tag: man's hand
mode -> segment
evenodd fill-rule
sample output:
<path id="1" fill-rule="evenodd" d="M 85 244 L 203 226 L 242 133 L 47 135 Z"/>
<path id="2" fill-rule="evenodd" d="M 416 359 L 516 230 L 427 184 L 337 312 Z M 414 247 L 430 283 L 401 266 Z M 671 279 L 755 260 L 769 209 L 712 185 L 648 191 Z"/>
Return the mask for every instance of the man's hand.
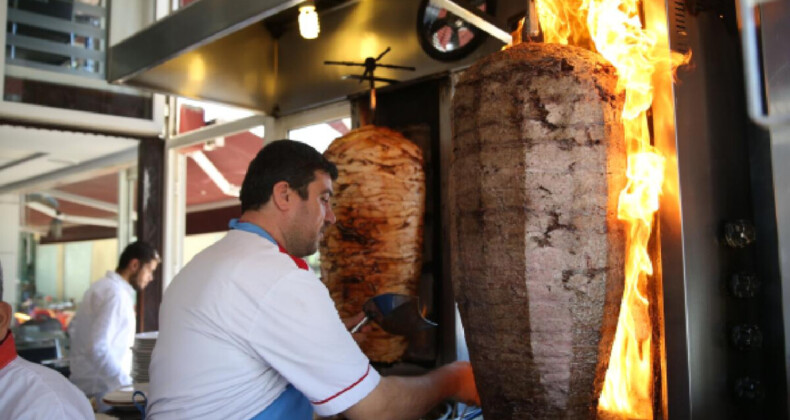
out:
<path id="1" fill-rule="evenodd" d="M 475 383 L 471 365 L 467 362 L 454 362 L 421 376 L 404 377 L 394 376 L 382 377 L 376 388 L 364 398 L 343 413 L 347 418 L 353 420 L 365 420 L 369 419 L 388 420 L 418 419 L 438 404 L 448 398 L 463 402 L 470 405 L 481 405 Z"/>
<path id="2" fill-rule="evenodd" d="M 350 317 L 341 319 L 347 330 L 351 331 L 350 330 L 365 318 L 364 312 L 359 312 L 359 313 Z M 367 337 L 367 333 L 371 331 L 372 327 L 367 323 L 355 333 L 351 335 L 358 344 L 359 344 L 365 341 Z"/>
<path id="3" fill-rule="evenodd" d="M 476 386 L 473 372 L 471 364 L 465 361 L 458 361 L 447 365 L 447 369 L 453 371 L 452 375 L 455 379 L 457 387 L 456 393 L 450 397 L 467 405 L 481 406 L 481 404 L 479 395 Z"/>

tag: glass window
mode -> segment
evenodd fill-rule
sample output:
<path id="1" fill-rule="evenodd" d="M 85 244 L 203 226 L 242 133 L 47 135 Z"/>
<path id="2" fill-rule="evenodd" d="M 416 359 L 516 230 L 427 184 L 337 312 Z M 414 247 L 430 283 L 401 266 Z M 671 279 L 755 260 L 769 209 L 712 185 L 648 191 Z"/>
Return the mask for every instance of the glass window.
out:
<path id="1" fill-rule="evenodd" d="M 184 118 L 184 106 L 192 110 L 196 110 L 202 114 L 204 125 L 208 125 L 219 124 L 233 121 L 254 115 L 256 112 L 250 110 L 209 102 L 195 100 L 179 97 L 177 100 L 180 120 Z M 261 131 L 259 137 L 264 137 Z M 186 131 L 179 130 L 179 134 Z M 178 125 L 183 126 L 182 121 Z"/>
<path id="2" fill-rule="evenodd" d="M 170 259 L 163 267 L 164 279 L 166 285 L 194 256 L 223 237 L 228 228 L 228 221 L 240 215 L 239 195 L 241 185 L 250 162 L 264 145 L 265 130 L 258 118 L 251 118 L 247 129 L 240 128 L 239 124 L 227 124 L 250 117 L 255 117 L 259 113 L 249 110 L 215 103 L 184 98 L 177 98 L 178 116 L 176 123 L 176 136 L 170 139 L 174 142 L 169 151 L 174 162 L 181 162 L 172 165 L 168 176 L 172 185 L 183 185 L 183 194 L 177 192 L 168 198 L 173 199 L 170 212 L 175 227 L 165 233 L 171 237 L 166 252 Z M 178 143 L 180 135 L 200 130 L 210 126 L 215 127 L 209 132 L 204 131 L 188 135 L 189 144 Z M 176 201 L 184 200 L 182 205 Z"/>
<path id="3" fill-rule="evenodd" d="M 301 127 L 289 130 L 288 134 L 288 138 L 306 143 L 310 145 L 320 152 L 323 153 L 333 140 L 349 132 L 350 131 L 351 121 L 350 117 L 346 117 L 330 121 Z"/>
<path id="4" fill-rule="evenodd" d="M 153 94 L 127 87 L 109 86 L 105 80 L 107 72 L 106 54 L 108 42 L 108 11 L 104 0 L 43 1 L 39 0 L 9 0 L 7 10 L 3 101 L 36 105 L 147 120 L 153 119 Z M 127 33 L 140 29 L 145 24 L 129 16 L 143 16 L 144 13 L 127 13 L 115 26 L 124 28 Z M 146 6 L 138 6 L 146 2 L 125 3 L 127 8 L 134 4 L 135 9 L 146 10 Z"/>

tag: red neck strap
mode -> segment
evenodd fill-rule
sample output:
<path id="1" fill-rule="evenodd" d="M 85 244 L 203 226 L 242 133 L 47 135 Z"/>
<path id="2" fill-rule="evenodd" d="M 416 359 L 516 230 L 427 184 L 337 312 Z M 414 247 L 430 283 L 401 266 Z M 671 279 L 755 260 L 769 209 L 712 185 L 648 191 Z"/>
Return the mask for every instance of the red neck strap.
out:
<path id="1" fill-rule="evenodd" d="M 12 361 L 17 357 L 17 353 L 13 336 L 9 330 L 4 338 L 0 343 L 0 369 L 2 369 L 8 365 Z"/>
<path id="2" fill-rule="evenodd" d="M 309 267 L 307 263 L 304 259 L 296 257 L 292 255 L 288 254 L 288 253 L 281 245 L 277 244 L 279 248 L 280 252 L 281 252 L 287 255 L 295 262 L 298 267 L 299 268 L 305 270 L 309 270 Z"/>

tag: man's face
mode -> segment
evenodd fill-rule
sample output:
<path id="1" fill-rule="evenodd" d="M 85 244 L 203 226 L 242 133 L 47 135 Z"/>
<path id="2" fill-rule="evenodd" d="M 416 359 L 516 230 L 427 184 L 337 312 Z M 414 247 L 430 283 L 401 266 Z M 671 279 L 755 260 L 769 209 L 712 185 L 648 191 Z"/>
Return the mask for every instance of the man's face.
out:
<path id="1" fill-rule="evenodd" d="M 297 203 L 286 234 L 286 241 L 289 248 L 288 252 L 297 257 L 304 257 L 312 254 L 317 251 L 319 243 L 323 236 L 324 230 L 330 225 L 334 223 L 336 219 L 331 207 L 331 199 L 333 194 L 332 181 L 329 175 L 322 171 L 315 171 L 315 180 L 308 185 L 308 197 L 304 201 L 297 195 Z"/>
<path id="2" fill-rule="evenodd" d="M 158 266 L 158 262 L 156 260 L 152 260 L 145 264 L 138 264 L 138 269 L 132 273 L 131 278 L 131 284 L 139 290 L 144 290 L 147 286 L 153 279 L 153 274 Z"/>

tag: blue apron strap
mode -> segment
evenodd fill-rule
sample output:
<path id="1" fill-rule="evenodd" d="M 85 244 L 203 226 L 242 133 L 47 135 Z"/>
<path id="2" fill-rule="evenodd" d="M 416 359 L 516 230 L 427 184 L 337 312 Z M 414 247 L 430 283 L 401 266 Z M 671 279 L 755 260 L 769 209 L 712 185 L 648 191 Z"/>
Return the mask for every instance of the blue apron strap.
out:
<path id="1" fill-rule="evenodd" d="M 305 260 L 291 255 L 280 245 L 273 238 L 269 233 L 262 228 L 254 224 L 246 222 L 241 222 L 237 219 L 230 219 L 229 228 L 233 230 L 240 230 L 255 234 L 268 240 L 279 248 L 280 252 L 287 254 L 300 269 L 309 271 L 310 270 L 309 266 Z"/>
<path id="2" fill-rule="evenodd" d="M 245 222 L 241 222 L 236 218 L 230 220 L 229 224 L 229 228 L 233 230 L 239 230 L 248 232 L 256 234 L 268 240 L 274 244 L 278 246 L 280 245 L 275 241 L 271 235 L 262 228 L 252 223 Z"/>
<path id="3" fill-rule="evenodd" d="M 299 391 L 289 384 L 280 396 L 265 409 L 250 420 L 313 420 L 313 409 L 308 399 Z"/>

